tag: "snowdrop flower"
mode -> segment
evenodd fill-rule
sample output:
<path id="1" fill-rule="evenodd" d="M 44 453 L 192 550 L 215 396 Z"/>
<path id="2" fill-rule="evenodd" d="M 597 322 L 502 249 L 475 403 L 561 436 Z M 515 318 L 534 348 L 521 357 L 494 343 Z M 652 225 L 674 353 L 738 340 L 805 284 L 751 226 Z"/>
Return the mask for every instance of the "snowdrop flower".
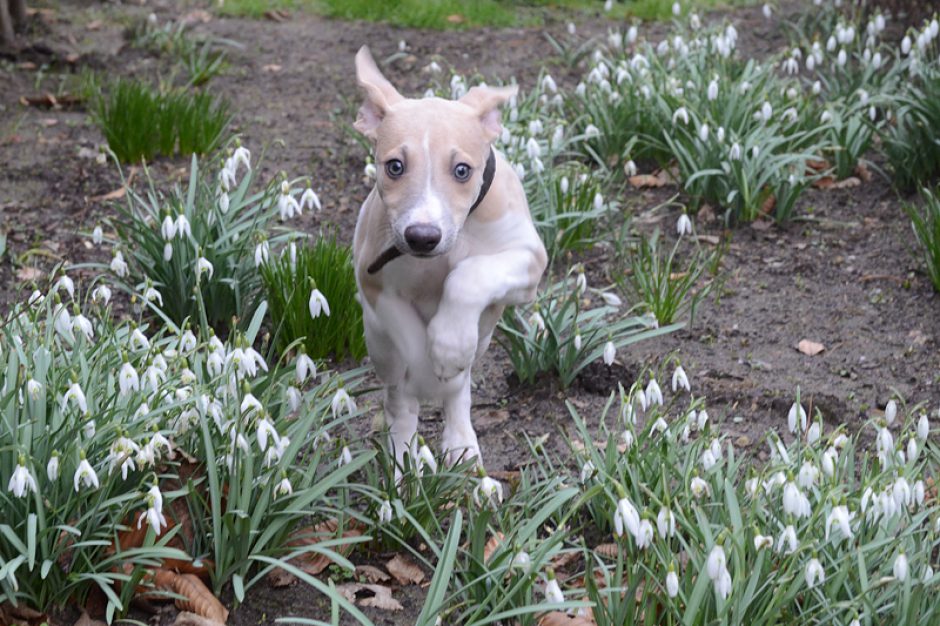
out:
<path id="1" fill-rule="evenodd" d="M 853 539 L 853 535 L 850 524 L 855 515 L 854 513 L 850 513 L 846 505 L 842 504 L 834 507 L 827 518 L 825 530 L 825 540 L 829 540 L 831 531 L 833 526 L 839 529 L 841 534 L 842 538 L 849 540 Z"/>
<path id="2" fill-rule="evenodd" d="M 714 581 L 714 588 L 716 593 L 724 600 L 730 595 L 733 584 L 730 572 L 725 568 L 721 573 L 718 579 Z"/>
<path id="3" fill-rule="evenodd" d="M 282 475 L 283 477 L 281 481 L 275 486 L 274 493 L 275 498 L 282 496 L 288 496 L 292 495 L 293 491 L 292 486 L 285 472 Z"/>
<path id="4" fill-rule="evenodd" d="M 295 367 L 295 372 L 297 383 L 301 384 L 305 383 L 309 375 L 315 378 L 317 374 L 316 366 L 312 359 L 308 356 L 302 347 L 301 350 L 297 357 Z"/>
<path id="5" fill-rule="evenodd" d="M 895 449 L 893 435 L 885 426 L 879 429 L 876 439 L 876 449 L 880 462 L 884 465 L 889 465 L 889 461 L 893 460 L 893 455 Z"/>
<path id="6" fill-rule="evenodd" d="M 376 168 L 374 163 L 370 162 L 364 166 L 363 172 L 367 179 L 373 180 L 377 179 L 376 178 Z"/>
<path id="7" fill-rule="evenodd" d="M 672 376 L 671 385 L 673 392 L 677 392 L 680 388 L 690 392 L 690 386 L 688 378 L 684 370 L 681 365 L 678 365 L 675 370 Z"/>
<path id="8" fill-rule="evenodd" d="M 710 495 L 710 488 L 707 482 L 706 482 L 701 478 L 696 476 L 691 479 L 690 487 L 693 497 L 700 498 L 704 495 Z"/>
<path id="9" fill-rule="evenodd" d="M 706 93 L 708 101 L 713 101 L 717 99 L 719 92 L 719 88 L 717 79 L 714 79 L 708 84 Z"/>
<path id="10" fill-rule="evenodd" d="M 126 277 L 128 273 L 128 266 L 121 251 L 117 251 L 114 255 L 110 264 L 110 269 L 118 276 L 122 278 Z"/>
<path id="11" fill-rule="evenodd" d="M 738 142 L 734 142 L 730 148 L 729 153 L 729 159 L 732 161 L 736 161 L 741 159 L 742 153 L 742 148 Z"/>
<path id="12" fill-rule="evenodd" d="M 553 571 L 550 568 L 547 573 L 547 578 L 544 591 L 545 595 L 546 603 L 551 604 L 556 604 L 563 603 L 565 600 L 564 596 L 556 579 Z"/>
<path id="13" fill-rule="evenodd" d="M 722 545 L 716 544 L 710 552 L 706 562 L 706 571 L 709 577 L 713 581 L 718 580 L 722 572 L 727 569 L 726 556 Z"/>
<path id="14" fill-rule="evenodd" d="M 357 409 L 354 399 L 349 396 L 345 389 L 342 387 L 336 391 L 331 402 L 331 408 L 334 419 L 336 418 L 343 409 L 348 413 L 354 413 Z"/>
<path id="15" fill-rule="evenodd" d="M 93 340 L 94 336 L 94 331 L 93 326 L 90 320 L 80 313 L 78 313 L 71 318 L 71 323 L 72 329 L 81 332 L 86 338 L 89 341 Z"/>
<path id="16" fill-rule="evenodd" d="M 608 340 L 606 343 L 603 352 L 603 360 L 606 366 L 611 366 L 614 362 L 616 353 L 616 349 L 612 341 Z"/>
<path id="17" fill-rule="evenodd" d="M 708 421 L 709 417 L 708 412 L 704 409 L 697 413 L 695 421 L 696 429 L 700 431 L 704 429 Z"/>
<path id="18" fill-rule="evenodd" d="M 845 65 L 847 61 L 847 54 L 844 48 L 841 48 L 838 53 L 837 58 L 837 65 L 841 67 Z"/>
<path id="19" fill-rule="evenodd" d="M 103 230 L 100 225 L 96 225 L 92 233 L 92 241 L 95 246 L 100 245 L 103 241 Z"/>
<path id="20" fill-rule="evenodd" d="M 37 493 L 37 485 L 35 480 L 26 466 L 26 461 L 25 456 L 20 455 L 17 465 L 12 475 L 8 485 L 8 490 L 16 497 L 20 498 L 24 497 L 30 492 Z"/>
<path id="21" fill-rule="evenodd" d="M 80 462 L 73 477 L 74 489 L 77 493 L 80 487 L 80 483 L 87 487 L 98 488 L 100 485 L 98 477 L 95 471 L 86 458 L 84 451 L 80 451 Z"/>
<path id="22" fill-rule="evenodd" d="M 626 36 L 626 40 L 628 44 L 632 44 L 636 42 L 638 35 L 638 29 L 636 25 L 631 25 L 628 30 Z"/>
<path id="23" fill-rule="evenodd" d="M 232 168 L 237 174 L 237 169 L 240 164 L 244 166 L 246 170 L 251 170 L 250 159 L 250 151 L 246 148 L 240 145 L 235 150 L 231 158 L 232 162 Z"/>
<path id="24" fill-rule="evenodd" d="M 825 572 L 819 560 L 814 557 L 809 562 L 805 571 L 805 577 L 806 583 L 809 588 L 815 587 L 817 583 L 825 583 Z"/>
<path id="25" fill-rule="evenodd" d="M 701 142 L 705 144 L 708 140 L 709 134 L 709 128 L 708 124 L 701 124 L 698 130 L 698 136 Z"/>
<path id="26" fill-rule="evenodd" d="M 481 478 L 479 483 L 473 492 L 473 497 L 475 504 L 481 508 L 487 506 L 495 510 L 503 500 L 503 491 L 501 483 L 484 474 Z"/>
<path id="27" fill-rule="evenodd" d="M 776 548 L 776 552 L 782 552 L 787 555 L 791 554 L 797 550 L 799 545 L 795 529 L 792 525 L 787 525 L 782 532 L 777 541 Z"/>
<path id="28" fill-rule="evenodd" d="M 121 396 L 127 395 L 132 391 L 140 391 L 140 382 L 138 374 L 136 370 L 129 362 L 125 361 L 120 369 L 118 377 L 119 387 Z"/>
<path id="29" fill-rule="evenodd" d="M 638 168 L 633 160 L 628 160 L 625 164 L 623 169 L 626 176 L 631 177 L 636 175 L 638 171 Z"/>
<path id="30" fill-rule="evenodd" d="M 638 548 L 642 550 L 645 549 L 651 545 L 654 535 L 654 531 L 651 522 L 644 518 L 640 523 L 635 539 Z"/>
<path id="31" fill-rule="evenodd" d="M 424 468 L 428 466 L 433 474 L 437 471 L 438 466 L 433 454 L 422 438 L 419 437 L 419 448 L 415 457 L 416 468 L 419 476 L 423 475 Z"/>
<path id="32" fill-rule="evenodd" d="M 155 485 L 148 491 L 147 498 L 148 508 L 144 514 L 142 514 L 138 521 L 138 528 L 142 527 L 142 523 L 146 520 L 156 535 L 160 534 L 161 528 L 167 526 L 167 521 L 162 512 L 163 504 L 163 499 L 161 494 L 157 485 Z"/>
<path id="33" fill-rule="evenodd" d="M 592 460 L 588 459 L 582 466 L 580 473 L 580 482 L 585 483 L 596 475 L 597 473 L 596 467 Z"/>
<path id="34" fill-rule="evenodd" d="M 299 205 L 300 209 L 298 213 L 305 208 L 318 211 L 322 209 L 322 206 L 318 196 L 313 190 L 312 188 L 308 187 L 304 192 L 301 197 Z"/>
<path id="35" fill-rule="evenodd" d="M 794 482 L 789 481 L 784 485 L 783 496 L 783 505 L 785 513 L 792 515 L 798 518 L 803 517 L 808 517 L 812 514 L 810 503 L 808 499 Z"/>
<path id="36" fill-rule="evenodd" d="M 677 120 L 682 120 L 683 124 L 689 124 L 689 116 L 687 111 L 685 107 L 680 107 L 673 113 L 672 120 L 673 124 L 677 124 Z"/>
<path id="37" fill-rule="evenodd" d="M 661 538 L 664 539 L 675 536 L 676 530 L 676 524 L 675 517 L 669 508 L 663 506 L 660 510 L 657 516 L 657 530 Z"/>
<path id="38" fill-rule="evenodd" d="M 901 50 L 902 54 L 906 56 L 910 53 L 912 46 L 912 41 L 910 37 L 906 35 L 902 40 L 901 45 Z"/>
<path id="39" fill-rule="evenodd" d="M 913 501 L 913 494 L 909 482 L 903 476 L 899 476 L 895 481 L 892 491 L 892 496 L 894 500 L 895 504 L 898 509 L 902 509 L 911 505 Z"/>
<path id="40" fill-rule="evenodd" d="M 348 446 L 344 445 L 340 453 L 337 463 L 339 467 L 352 463 L 352 454 Z"/>
<path id="41" fill-rule="evenodd" d="M 272 422 L 266 416 L 257 421 L 256 434 L 259 447 L 262 451 L 266 450 L 269 444 L 269 440 L 275 444 L 281 439 Z M 242 405 L 244 409 L 244 402 Z"/>
<path id="42" fill-rule="evenodd" d="M 928 417 L 926 414 L 922 414 L 919 419 L 917 425 L 916 430 L 917 436 L 923 443 L 928 439 L 930 432 L 930 425 Z"/>
<path id="43" fill-rule="evenodd" d="M 51 455 L 46 467 L 47 478 L 52 482 L 54 482 L 59 478 L 60 460 L 58 451 L 54 450 Z"/>
<path id="44" fill-rule="evenodd" d="M 197 278 L 201 277 L 203 273 L 208 273 L 208 277 L 211 281 L 214 273 L 214 268 L 211 262 L 204 257 L 199 257 L 196 263 Z"/>
<path id="45" fill-rule="evenodd" d="M 645 390 L 645 394 L 648 405 L 652 406 L 654 404 L 663 405 L 664 403 L 662 392 L 655 378 L 651 378 Z"/>
<path id="46" fill-rule="evenodd" d="M 39 382 L 34 379 L 30 378 L 27 382 L 26 387 L 27 395 L 32 401 L 37 401 L 42 390 L 42 386 Z"/>
<path id="47" fill-rule="evenodd" d="M 166 214 L 164 218 L 161 227 L 161 233 L 165 241 L 170 241 L 176 237 L 177 231 L 176 221 L 172 218 L 170 214 Z"/>
<path id="48" fill-rule="evenodd" d="M 795 433 L 805 431 L 807 423 L 807 415 L 801 404 L 794 402 L 791 407 L 788 413 L 788 428 L 791 433 Z"/>
<path id="49" fill-rule="evenodd" d="M 389 523 L 393 520 L 393 509 L 389 500 L 383 499 L 378 510 L 378 520 L 380 524 Z"/>
<path id="50" fill-rule="evenodd" d="M 760 113 L 761 118 L 766 122 L 772 118 L 773 109 L 771 105 L 768 101 L 764 101 L 761 106 Z"/>
<path id="51" fill-rule="evenodd" d="M 626 449 L 629 450 L 632 446 L 635 440 L 635 438 L 632 431 L 628 430 L 624 430 L 621 436 L 623 442 Z"/>
<path id="52" fill-rule="evenodd" d="M 723 143 L 725 138 L 726 133 L 724 127 L 719 126 L 716 132 L 716 141 L 719 143 Z"/>
<path id="53" fill-rule="evenodd" d="M 126 480 L 129 471 L 137 469 L 133 457 L 140 451 L 140 447 L 125 435 L 121 435 L 112 444 L 109 451 L 108 459 L 110 463 L 109 473 L 111 473 L 118 467 L 120 467 L 122 480 Z"/>
<path id="54" fill-rule="evenodd" d="M 916 439 L 913 437 L 908 438 L 907 451 L 907 460 L 909 463 L 915 461 L 918 455 L 919 451 Z"/>
<path id="55" fill-rule="evenodd" d="M 315 319 L 319 317 L 321 313 L 325 314 L 328 318 L 330 315 L 330 309 L 326 297 L 315 287 L 311 292 L 309 300 L 309 309 L 311 317 Z"/>
<path id="56" fill-rule="evenodd" d="M 74 298 L 74 282 L 71 278 L 66 275 L 62 275 L 55 284 L 52 290 L 53 294 L 64 288 L 68 294 L 70 298 Z"/>
<path id="57" fill-rule="evenodd" d="M 616 293 L 610 292 L 600 292 L 600 296 L 604 301 L 606 306 L 618 307 L 622 305 L 622 301 Z"/>
<path id="58" fill-rule="evenodd" d="M 769 20 L 772 16 L 772 8 L 770 4 L 769 3 L 765 3 L 762 8 L 762 12 L 765 18 Z"/>
<path id="59" fill-rule="evenodd" d="M 597 192 L 594 196 L 593 203 L 594 209 L 600 211 L 604 206 L 604 202 L 603 195 Z"/>
<path id="60" fill-rule="evenodd" d="M 263 406 L 257 398 L 252 393 L 248 392 L 245 395 L 240 405 L 240 412 L 244 417 L 248 417 L 255 412 L 263 412 Z M 259 430 L 261 426 L 259 423 Z"/>
<path id="61" fill-rule="evenodd" d="M 885 408 L 884 413 L 885 420 L 888 426 L 893 425 L 896 419 L 897 413 L 897 403 L 892 398 L 887 404 Z"/>
<path id="62" fill-rule="evenodd" d="M 85 394 L 77 382 L 73 382 L 62 398 L 61 405 L 61 410 L 64 412 L 69 400 L 72 400 L 74 403 L 80 410 L 83 415 L 88 413 L 88 407 Z"/>
<path id="63" fill-rule="evenodd" d="M 703 452 L 702 459 L 702 464 L 703 468 L 706 472 L 716 465 L 717 461 L 714 455 L 711 450 L 707 449 Z"/>
<path id="64" fill-rule="evenodd" d="M 829 478 L 835 475 L 835 463 L 838 453 L 836 449 L 831 447 L 824 452 L 821 463 L 823 471 Z"/>
<path id="65" fill-rule="evenodd" d="M 660 416 L 653 424 L 651 428 L 651 433 L 655 432 L 660 433 L 668 433 L 668 425 L 666 421 Z"/>
<path id="66" fill-rule="evenodd" d="M 678 578 L 674 566 L 671 562 L 667 571 L 666 584 L 667 593 L 670 598 L 674 598 L 678 595 L 679 583 Z"/>
<path id="67" fill-rule="evenodd" d="M 809 444 L 813 444 L 817 442 L 820 438 L 822 429 L 821 425 L 819 421 L 814 421 L 810 426 L 807 432 L 807 441 Z"/>
<path id="68" fill-rule="evenodd" d="M 753 542 L 755 550 L 759 551 L 763 549 L 770 549 L 773 545 L 773 536 L 765 536 L 758 533 L 754 536 Z"/>
<path id="69" fill-rule="evenodd" d="M 819 473 L 819 469 L 810 462 L 804 462 L 799 471 L 797 481 L 800 487 L 807 489 L 811 488 L 817 481 Z"/>
<path id="70" fill-rule="evenodd" d="M 284 221 L 302 213 L 302 207 L 292 195 L 289 183 L 283 180 L 281 187 L 281 192 L 278 199 L 278 208 L 280 219 Z"/>
<path id="71" fill-rule="evenodd" d="M 614 528 L 615 534 L 619 537 L 623 535 L 625 530 L 629 531 L 632 536 L 636 537 L 640 529 L 640 517 L 638 512 L 630 500 L 623 496 L 618 502 L 614 514 Z"/>
<path id="72" fill-rule="evenodd" d="M 263 264 L 268 262 L 270 257 L 270 247 L 268 241 L 265 239 L 257 244 L 254 253 L 254 261 L 255 267 L 259 267 Z"/>
<path id="73" fill-rule="evenodd" d="M 588 124 L 588 125 L 585 129 L 584 134 L 585 138 L 589 139 L 596 138 L 600 136 L 600 130 L 596 126 L 592 124 Z"/>
<path id="74" fill-rule="evenodd" d="M 793 75 L 799 73 L 799 62 L 793 55 L 783 61 L 783 68 L 785 72 L 789 75 Z"/>
<path id="75" fill-rule="evenodd" d="M 292 411 L 296 411 L 301 407 L 303 400 L 300 390 L 291 385 L 286 388 L 286 396 L 289 408 Z"/>

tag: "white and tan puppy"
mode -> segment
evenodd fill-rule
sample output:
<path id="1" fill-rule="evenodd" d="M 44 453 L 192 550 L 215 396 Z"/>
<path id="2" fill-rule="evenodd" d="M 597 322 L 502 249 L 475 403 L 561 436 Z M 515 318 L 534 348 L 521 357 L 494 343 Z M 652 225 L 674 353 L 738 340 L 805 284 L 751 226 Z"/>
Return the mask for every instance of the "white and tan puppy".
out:
<path id="1" fill-rule="evenodd" d="M 478 441 L 471 422 L 471 365 L 486 349 L 504 307 L 532 301 L 546 264 L 546 253 L 534 227 L 520 180 L 503 155 L 490 146 L 501 133 L 499 107 L 516 93 L 516 87 L 474 87 L 460 100 L 404 98 L 381 74 L 365 46 L 356 55 L 357 79 L 365 97 L 354 126 L 373 142 L 377 183 L 361 207 L 354 237 L 354 257 L 368 350 L 377 373 L 385 385 L 384 414 L 399 467 L 407 450 L 414 459 L 419 400 L 442 401 L 445 419 L 442 442 L 449 463 L 475 458 L 482 463 Z"/>

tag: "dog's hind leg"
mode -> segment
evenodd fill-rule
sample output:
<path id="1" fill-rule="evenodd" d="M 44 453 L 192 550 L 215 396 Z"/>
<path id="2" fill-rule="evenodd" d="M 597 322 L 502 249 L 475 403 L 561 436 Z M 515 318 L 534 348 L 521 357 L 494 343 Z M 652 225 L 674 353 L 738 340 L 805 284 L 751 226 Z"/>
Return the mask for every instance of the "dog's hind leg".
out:
<path id="1" fill-rule="evenodd" d="M 444 410 L 445 424 L 442 436 L 442 447 L 446 455 L 447 462 L 451 465 L 476 458 L 478 465 L 482 464 L 478 440 L 471 421 L 471 379 L 469 369 L 462 374 L 463 383 L 455 392 L 444 397 Z"/>
<path id="2" fill-rule="evenodd" d="M 418 400 L 414 397 L 407 394 L 397 385 L 387 385 L 385 389 L 384 409 L 385 419 L 389 432 L 389 443 L 396 459 L 396 478 L 400 477 L 400 473 L 404 468 L 404 454 L 408 453 L 413 464 L 417 449 L 416 440 L 419 406 Z"/>

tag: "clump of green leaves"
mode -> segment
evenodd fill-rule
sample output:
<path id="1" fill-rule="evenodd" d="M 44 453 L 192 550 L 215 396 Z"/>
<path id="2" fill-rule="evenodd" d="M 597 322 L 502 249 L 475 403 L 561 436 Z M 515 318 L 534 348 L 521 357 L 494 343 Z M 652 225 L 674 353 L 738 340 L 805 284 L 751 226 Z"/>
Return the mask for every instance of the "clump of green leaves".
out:
<path id="1" fill-rule="evenodd" d="M 177 153 L 185 155 L 210 153 L 218 146 L 231 119 L 228 101 L 207 92 L 168 91 L 161 92 L 138 80 L 121 78 L 102 87 L 94 80 L 89 81 L 88 89 L 93 119 L 104 135 L 111 150 L 122 164 L 154 159 L 157 155 L 172 156 Z"/>
<path id="2" fill-rule="evenodd" d="M 922 73 L 909 82 L 908 86 L 896 99 L 896 122 L 885 137 L 884 149 L 897 185 L 903 189 L 909 189 L 919 184 L 925 184 L 940 175 L 940 64 L 935 60 L 925 65 Z"/>
<path id="3" fill-rule="evenodd" d="M 366 355 L 361 308 L 356 299 L 357 289 L 352 262 L 351 249 L 337 242 L 335 234 L 327 236 L 321 234 L 313 244 L 291 245 L 285 247 L 280 256 L 260 265 L 266 298 L 269 304 L 276 345 L 283 347 L 300 340 L 307 354 L 316 359 L 331 357 L 339 359 L 349 356 L 358 360 Z M 309 303 L 312 289 L 319 289 L 329 305 L 329 314 L 322 313 L 315 318 L 311 315 Z"/>
<path id="4" fill-rule="evenodd" d="M 914 204 L 906 204 L 905 209 L 911 219 L 913 231 L 920 246 L 928 275 L 936 291 L 940 293 L 940 200 L 938 196 L 940 189 L 932 191 L 926 188 L 921 192 L 922 204 L 921 208 Z"/>

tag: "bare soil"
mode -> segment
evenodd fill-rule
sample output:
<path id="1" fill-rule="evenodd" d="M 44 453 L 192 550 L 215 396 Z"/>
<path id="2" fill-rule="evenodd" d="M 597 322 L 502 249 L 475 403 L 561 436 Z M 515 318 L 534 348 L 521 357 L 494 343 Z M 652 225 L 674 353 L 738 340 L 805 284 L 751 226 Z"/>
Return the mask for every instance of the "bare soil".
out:
<path id="1" fill-rule="evenodd" d="M 877 413 L 894 391 L 912 401 L 940 402 L 940 300 L 920 268 L 902 201 L 878 173 L 872 181 L 846 190 L 809 192 L 801 204 L 798 221 L 782 227 L 761 222 L 735 228 L 722 263 L 723 282 L 700 307 L 693 323 L 679 332 L 620 354 L 615 367 L 591 366 L 568 391 L 546 379 L 531 387 L 514 385 L 508 360 L 496 344 L 475 370 L 474 412 L 489 471 L 513 470 L 523 457 L 524 437 L 548 434 L 550 445 L 561 447 L 559 431 L 569 424 L 567 401 L 593 419 L 618 381 L 628 386 L 645 366 L 657 366 L 667 355 L 678 354 L 690 375 L 695 395 L 706 396 L 710 410 L 741 449 L 760 457 L 762 436 L 770 429 L 780 429 L 798 386 L 805 400 L 822 411 L 829 429 L 844 423 L 851 432 Z M 350 241 L 357 211 L 368 190 L 362 178 L 363 151 L 343 128 L 353 120 L 357 104 L 352 58 L 362 43 L 370 44 L 377 59 L 389 58 L 405 40 L 408 51 L 383 69 L 404 94 L 421 94 L 430 78 L 423 68 L 434 58 L 464 73 L 531 84 L 554 53 L 544 34 L 562 35 L 565 23 L 549 18 L 545 28 L 486 29 L 449 33 L 408 30 L 380 24 L 337 22 L 297 13 L 284 21 L 214 18 L 193 28 L 238 42 L 244 47 L 229 50 L 230 69 L 209 86 L 232 99 L 236 130 L 256 156 L 264 151 L 263 176 L 268 180 L 282 170 L 311 176 L 325 206 L 321 214 L 304 216 L 299 225 L 312 233 L 328 225 L 337 227 L 341 238 Z M 162 21 L 188 13 L 191 4 L 162 1 L 140 8 L 90 2 L 60 2 L 32 20 L 29 48 L 0 55 L 0 229 L 9 235 L 9 253 L 0 263 L 0 310 L 21 298 L 58 263 L 107 259 L 107 254 L 86 243 L 87 233 L 114 208 L 94 198 L 120 187 L 115 168 L 79 154 L 93 152 L 103 139 L 80 105 L 58 109 L 23 105 L 19 99 L 68 88 L 83 67 L 118 75 L 154 76 L 169 69 L 169 61 L 129 46 L 122 35 L 127 16 L 155 12 Z M 277 590 L 263 583 L 232 613 L 230 624 L 266 624 L 287 615 L 328 620 L 329 608 L 317 593 L 300 584 Z M 672 235 L 678 211 L 651 211 L 677 189 L 648 191 L 630 190 L 621 198 L 646 233 L 657 227 Z M 736 12 L 743 51 L 760 57 L 777 49 L 783 40 L 777 23 L 766 23 L 756 8 Z M 412 624 L 422 605 L 423 589 L 413 586 L 394 589 L 405 610 L 399 613 L 363 609 L 378 624 Z M 585 257 L 592 282 L 610 282 L 609 253 L 601 247 Z M 165 159 L 153 164 L 155 178 L 171 182 L 185 173 L 186 159 Z M 580 34 L 604 36 L 611 24 L 598 17 L 579 23 Z M 421 430 L 433 441 L 441 428 L 438 410 L 429 408 Z M 698 220 L 698 235 L 725 236 L 722 222 Z M 820 342 L 826 349 L 812 358 L 795 349 L 802 338 Z M 548 65 L 559 81 L 577 80 L 567 67 Z M 170 623 L 172 612 L 154 615 L 154 623 Z"/>

